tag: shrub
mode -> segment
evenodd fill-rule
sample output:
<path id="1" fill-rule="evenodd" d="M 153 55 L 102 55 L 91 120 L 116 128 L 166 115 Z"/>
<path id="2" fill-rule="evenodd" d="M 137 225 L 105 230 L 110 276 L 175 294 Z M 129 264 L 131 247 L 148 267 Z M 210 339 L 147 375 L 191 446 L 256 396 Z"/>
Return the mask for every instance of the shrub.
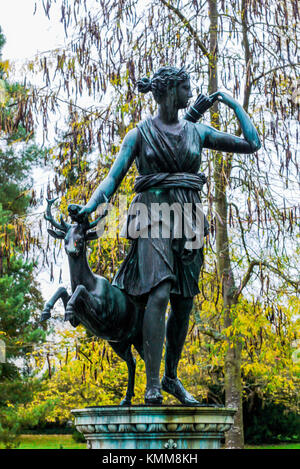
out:
<path id="1" fill-rule="evenodd" d="M 250 407 L 247 401 L 244 405 L 244 424 L 245 442 L 249 444 L 266 443 L 273 443 L 281 441 L 300 441 L 300 415 L 290 411 L 281 404 L 277 404 L 270 402 L 265 403 L 257 398 L 254 404 L 252 403 Z"/>

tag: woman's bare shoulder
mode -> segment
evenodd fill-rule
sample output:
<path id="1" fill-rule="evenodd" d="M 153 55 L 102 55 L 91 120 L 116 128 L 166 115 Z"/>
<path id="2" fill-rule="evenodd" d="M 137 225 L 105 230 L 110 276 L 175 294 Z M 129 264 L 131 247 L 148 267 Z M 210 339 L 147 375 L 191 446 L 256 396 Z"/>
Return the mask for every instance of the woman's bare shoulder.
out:
<path id="1" fill-rule="evenodd" d="M 202 136 L 204 137 L 209 133 L 210 133 L 212 129 L 209 125 L 201 123 L 196 123 L 194 124 L 196 128 L 198 133 Z"/>
<path id="2" fill-rule="evenodd" d="M 193 125 L 201 139 L 203 143 L 208 134 L 210 134 L 212 129 L 211 127 L 205 124 L 199 123 L 189 123 Z"/>
<path id="3" fill-rule="evenodd" d="M 126 140 L 129 141 L 133 141 L 137 139 L 139 134 L 138 128 L 136 127 L 130 130 L 129 130 L 125 136 L 124 141 Z"/>
<path id="4" fill-rule="evenodd" d="M 140 138 L 140 133 L 137 127 L 134 128 L 128 131 L 124 138 L 122 146 L 128 147 L 129 146 L 133 148 L 135 147 L 136 149 L 139 144 Z"/>

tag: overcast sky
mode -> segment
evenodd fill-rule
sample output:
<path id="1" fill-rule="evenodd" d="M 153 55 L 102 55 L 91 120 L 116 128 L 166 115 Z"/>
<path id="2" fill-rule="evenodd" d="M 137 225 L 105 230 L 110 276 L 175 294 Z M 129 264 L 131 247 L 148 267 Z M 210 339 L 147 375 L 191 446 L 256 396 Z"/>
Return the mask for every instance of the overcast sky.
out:
<path id="1" fill-rule="evenodd" d="M 55 14 L 51 15 L 51 22 L 44 13 L 41 0 L 0 0 L 1 11 L 0 20 L 0 25 L 6 38 L 6 43 L 3 52 L 3 59 L 14 61 L 22 61 L 28 59 L 32 59 L 37 53 L 51 49 L 63 44 L 64 38 L 64 31 L 63 26 L 59 20 L 58 8 L 56 6 L 53 10 Z M 35 2 L 38 5 L 35 13 Z"/>

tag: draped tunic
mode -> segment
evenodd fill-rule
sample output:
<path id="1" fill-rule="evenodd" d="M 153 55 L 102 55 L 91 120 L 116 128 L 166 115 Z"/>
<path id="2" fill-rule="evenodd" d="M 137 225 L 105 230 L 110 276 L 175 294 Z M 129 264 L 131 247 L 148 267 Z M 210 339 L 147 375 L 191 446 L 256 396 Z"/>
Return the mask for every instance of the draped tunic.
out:
<path id="1" fill-rule="evenodd" d="M 200 219 L 198 209 L 201 205 L 200 191 L 206 179 L 204 175 L 198 173 L 201 162 L 202 139 L 196 125 L 188 121 L 182 121 L 182 129 L 176 134 L 160 129 L 151 117 L 137 125 L 140 136 L 140 150 L 135 162 L 139 173 L 135 183 L 135 189 L 138 193 L 133 200 L 128 212 L 125 234 L 132 242 L 128 253 L 112 283 L 132 296 L 141 296 L 149 292 L 163 281 L 168 280 L 172 281 L 171 293 L 180 295 L 184 297 L 192 297 L 199 293 L 198 284 L 200 269 L 203 263 L 203 237 L 207 232 L 207 223 L 205 216 L 202 225 L 195 222 Z M 172 210 L 168 223 L 169 233 L 166 237 L 163 232 L 163 228 L 166 221 L 160 213 L 154 220 L 152 208 L 165 203 L 170 207 L 181 208 L 185 206 L 192 210 L 192 218 L 189 213 L 190 226 L 196 227 L 189 238 L 195 241 L 198 235 L 198 242 L 188 244 L 187 236 L 183 228 L 180 232 L 180 237 L 176 231 L 184 221 L 186 217 L 178 218 Z M 143 218 L 137 207 L 146 208 Z M 156 236 L 151 236 L 154 226 Z"/>

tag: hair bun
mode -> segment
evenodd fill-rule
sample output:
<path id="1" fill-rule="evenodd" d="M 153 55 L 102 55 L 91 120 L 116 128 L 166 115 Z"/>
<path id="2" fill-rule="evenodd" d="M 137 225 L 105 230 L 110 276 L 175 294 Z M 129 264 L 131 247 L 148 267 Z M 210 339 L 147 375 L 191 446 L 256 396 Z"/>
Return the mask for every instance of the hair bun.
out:
<path id="1" fill-rule="evenodd" d="M 138 91 L 142 93 L 146 93 L 150 91 L 151 91 L 152 82 L 151 81 L 149 78 L 143 78 L 137 82 Z"/>

